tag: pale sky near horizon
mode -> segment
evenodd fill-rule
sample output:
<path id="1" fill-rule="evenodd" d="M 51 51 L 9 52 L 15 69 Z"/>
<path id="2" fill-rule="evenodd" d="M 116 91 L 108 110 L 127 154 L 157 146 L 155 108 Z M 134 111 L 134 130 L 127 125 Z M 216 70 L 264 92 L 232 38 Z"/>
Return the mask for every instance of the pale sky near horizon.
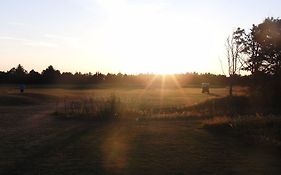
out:
<path id="1" fill-rule="evenodd" d="M 237 27 L 249 29 L 251 25 L 260 23 L 267 17 L 281 17 L 281 0 L 238 0 L 234 1 L 222 0 L 105 0 L 0 0 L 0 71 L 6 71 L 21 63 L 28 71 L 34 69 L 40 72 L 50 64 L 62 71 L 100 72 L 105 73 L 110 72 L 115 73 L 119 72 L 126 73 L 171 73 L 200 72 L 222 73 L 220 58 L 225 66 L 226 65 L 224 44 L 227 37 Z"/>

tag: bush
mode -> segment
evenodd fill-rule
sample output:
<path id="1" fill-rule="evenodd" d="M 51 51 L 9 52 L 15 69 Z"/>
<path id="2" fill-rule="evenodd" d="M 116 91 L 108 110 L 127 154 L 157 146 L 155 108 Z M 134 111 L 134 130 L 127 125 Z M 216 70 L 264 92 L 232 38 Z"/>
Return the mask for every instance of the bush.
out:
<path id="1" fill-rule="evenodd" d="M 90 97 L 83 97 L 79 99 L 71 99 L 65 98 L 64 97 L 63 102 L 58 101 L 56 105 L 56 108 L 55 115 L 59 117 L 73 119 L 83 119 L 104 120 L 110 120 L 119 118 L 120 114 L 121 105 L 120 98 L 116 97 L 113 93 L 109 97 L 97 99 Z"/>

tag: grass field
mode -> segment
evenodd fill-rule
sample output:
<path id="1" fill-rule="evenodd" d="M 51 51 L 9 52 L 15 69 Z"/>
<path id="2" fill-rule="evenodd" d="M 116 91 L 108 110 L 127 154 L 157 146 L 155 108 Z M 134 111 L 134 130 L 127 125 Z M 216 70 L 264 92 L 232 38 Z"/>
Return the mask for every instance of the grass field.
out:
<path id="1" fill-rule="evenodd" d="M 127 112 L 125 118 L 130 120 L 118 120 L 103 122 L 87 120 L 70 120 L 58 118 L 53 114 L 57 108 L 63 108 L 63 103 L 65 99 L 71 100 L 87 98 L 102 99 L 114 93 L 120 100 L 124 108 L 137 111 L 156 110 L 150 115 L 157 115 L 167 117 L 174 114 L 176 110 L 168 111 L 163 109 L 182 109 L 211 99 L 224 97 L 228 92 L 226 88 L 211 89 L 211 95 L 202 94 L 200 88 L 165 89 L 136 89 L 132 88 L 106 89 L 57 89 L 47 88 L 29 89 L 23 94 L 19 94 L 16 88 L 7 88 L 1 87 L 0 93 L 0 174 L 281 174 L 280 164 L 281 160 L 280 147 L 248 144 L 235 136 L 224 134 L 218 134 L 204 127 L 205 118 L 186 115 L 185 120 L 138 120 Z M 210 120 L 208 124 L 219 124 Z M 220 123 L 228 123 L 228 118 Z M 242 93 L 240 89 L 237 93 Z"/>

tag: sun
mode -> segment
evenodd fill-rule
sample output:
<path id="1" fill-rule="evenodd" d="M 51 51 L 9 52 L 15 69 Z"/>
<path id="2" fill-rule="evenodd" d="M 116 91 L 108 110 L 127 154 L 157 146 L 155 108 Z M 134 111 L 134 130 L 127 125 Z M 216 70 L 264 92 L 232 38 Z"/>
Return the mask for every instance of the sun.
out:
<path id="1" fill-rule="evenodd" d="M 175 74 L 179 73 L 177 68 L 169 67 L 169 65 L 163 65 L 161 66 L 157 65 L 160 66 L 156 68 L 153 73 L 164 76 L 168 75 Z"/>
<path id="2" fill-rule="evenodd" d="M 90 46 L 95 50 L 90 49 L 90 53 L 95 54 L 92 56 L 100 60 L 92 59 L 94 64 L 103 63 L 103 66 L 110 65 L 108 69 L 114 72 L 122 72 L 130 74 L 146 73 L 165 74 L 184 73 L 189 72 L 210 70 L 213 64 L 208 64 L 214 59 L 218 59 L 216 41 L 217 37 L 212 38 L 214 33 L 219 33 L 212 25 L 208 26 L 208 30 L 206 30 L 206 22 L 196 20 L 188 15 L 185 15 L 169 12 L 163 9 L 158 9 L 159 11 L 143 8 L 123 4 L 122 10 L 113 11 L 109 10 L 110 14 L 101 27 L 92 33 L 94 43 Z M 113 4 L 110 8 L 114 8 Z"/>
<path id="3" fill-rule="evenodd" d="M 167 57 L 161 56 L 161 60 L 160 58 L 150 57 L 148 52 L 148 56 L 143 58 L 126 59 L 121 66 L 123 67 L 126 73 L 138 74 L 139 73 L 147 73 L 160 74 L 158 75 L 164 74 L 162 75 L 175 74 L 185 73 L 194 70 L 191 68 L 195 66 L 191 64 L 192 62 L 189 58 L 175 57 Z"/>

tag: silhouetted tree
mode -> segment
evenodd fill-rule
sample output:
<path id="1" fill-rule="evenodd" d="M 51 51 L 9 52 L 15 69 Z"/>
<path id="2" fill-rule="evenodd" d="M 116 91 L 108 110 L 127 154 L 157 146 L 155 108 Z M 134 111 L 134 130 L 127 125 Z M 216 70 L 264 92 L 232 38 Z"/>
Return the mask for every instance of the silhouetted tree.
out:
<path id="1" fill-rule="evenodd" d="M 256 42 L 260 44 L 261 49 L 260 50 L 260 54 L 262 57 L 263 61 L 261 65 L 260 65 L 263 72 L 267 74 L 270 74 L 275 75 L 280 74 L 281 68 L 281 19 L 267 18 L 265 21 L 257 26 L 257 29 L 254 34 L 255 34 L 255 38 Z"/>
<path id="2" fill-rule="evenodd" d="M 243 50 L 240 52 L 245 55 L 244 59 L 245 66 L 245 70 L 251 71 L 253 80 L 252 82 L 253 86 L 253 90 L 258 93 L 260 97 L 264 102 L 270 106 L 277 105 L 281 105 L 281 91 L 280 93 L 281 85 L 281 21 L 278 17 L 277 19 L 271 18 L 266 18 L 263 22 L 257 25 L 253 25 L 248 34 L 245 30 L 241 30 L 241 35 L 237 39 L 243 44 Z"/>
<path id="3" fill-rule="evenodd" d="M 55 82 L 59 79 L 60 75 L 61 75 L 59 70 L 55 70 L 51 64 L 48 68 L 42 71 L 42 78 L 43 78 L 45 83 L 48 83 Z"/>
<path id="4" fill-rule="evenodd" d="M 41 77 L 40 73 L 35 71 L 35 70 L 32 69 L 29 73 L 28 76 L 28 82 L 32 84 L 36 84 L 40 83 L 41 79 Z"/>
<path id="5" fill-rule="evenodd" d="M 7 82 L 7 77 L 5 72 L 1 71 L 0 72 L 0 83 L 4 83 Z"/>
<path id="6" fill-rule="evenodd" d="M 25 83 L 26 79 L 27 72 L 20 64 L 16 67 L 18 68 L 13 68 L 9 71 L 7 73 L 8 77 L 7 78 L 9 83 Z"/>
<path id="7" fill-rule="evenodd" d="M 243 65 L 241 61 L 241 52 L 243 48 L 242 42 L 240 41 L 239 40 L 241 33 L 239 28 L 238 27 L 237 31 L 233 32 L 233 34 L 227 38 L 226 45 L 226 49 L 228 65 L 229 83 L 229 95 L 232 96 L 233 87 L 234 81 L 234 77 L 239 74 L 241 69 Z"/>
<path id="8" fill-rule="evenodd" d="M 245 30 L 240 29 L 240 36 L 235 39 L 240 40 L 244 48 L 241 52 L 247 56 L 245 62 L 245 70 L 251 71 L 252 74 L 255 75 L 259 74 L 261 72 L 265 74 L 275 75 L 280 74 L 281 68 L 281 20 L 272 18 L 266 18 L 263 22 L 258 25 L 253 25 L 249 33 L 246 33 Z"/>
<path id="9" fill-rule="evenodd" d="M 53 68 L 53 66 L 49 66 L 47 69 L 43 70 L 41 74 L 32 69 L 29 73 L 23 68 L 20 64 L 17 68 L 13 68 L 6 72 L 0 72 L 0 83 L 17 83 L 40 84 L 77 84 L 81 85 L 86 84 L 105 84 L 113 86 L 126 86 L 130 85 L 139 86 L 145 86 L 153 80 L 153 87 L 160 87 L 162 80 L 161 76 L 155 79 L 155 74 L 149 74 L 129 75 L 120 73 L 116 74 L 109 73 L 105 75 L 100 72 L 93 74 L 91 72 L 84 74 L 77 72 L 74 75 L 70 72 L 66 72 L 60 73 L 60 71 Z M 227 80 L 226 76 L 222 75 L 216 75 L 208 73 L 204 74 L 199 74 L 195 72 L 195 73 L 178 74 L 173 76 L 177 79 L 179 84 L 183 86 L 190 85 L 199 85 L 203 82 L 210 82 L 213 86 L 220 85 L 226 85 Z M 170 86 L 175 84 L 174 80 L 166 76 L 166 85 Z M 235 84 L 240 83 L 242 78 L 240 77 L 235 77 Z"/>

